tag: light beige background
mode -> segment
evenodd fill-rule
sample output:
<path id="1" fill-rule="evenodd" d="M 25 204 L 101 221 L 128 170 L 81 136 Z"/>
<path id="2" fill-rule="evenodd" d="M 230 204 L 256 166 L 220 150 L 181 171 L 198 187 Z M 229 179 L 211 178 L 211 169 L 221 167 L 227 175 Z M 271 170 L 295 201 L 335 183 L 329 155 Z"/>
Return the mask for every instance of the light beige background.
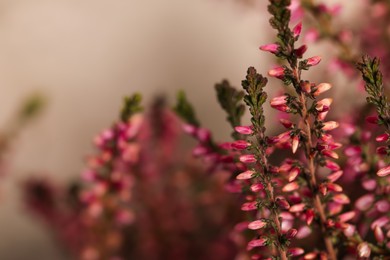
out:
<path id="1" fill-rule="evenodd" d="M 10 260 L 61 259 L 61 252 L 55 247 L 47 230 L 23 210 L 17 190 L 19 181 L 31 174 L 46 174 L 52 178 L 67 180 L 78 175 L 83 166 L 83 157 L 92 151 L 91 138 L 116 118 L 123 96 L 138 91 L 144 95 L 147 103 L 154 94 L 166 93 L 173 102 L 174 93 L 179 89 L 184 89 L 195 105 L 201 120 L 222 138 L 229 136 L 223 114 L 216 105 L 213 85 L 225 77 L 238 87 L 248 66 L 252 65 L 265 72 L 270 65 L 270 56 L 257 50 L 259 45 L 272 41 L 267 24 L 268 16 L 265 10 L 266 1 L 259 1 L 249 9 L 230 1 L 214 0 L 200 0 L 196 1 L 176 0 L 159 1 L 155 0 L 129 1 L 121 0 L 1 0 L 0 5 L 0 126 L 8 120 L 20 100 L 30 93 L 38 91 L 44 93 L 48 100 L 46 112 L 20 136 L 13 149 L 14 156 L 8 168 L 8 176 L 0 180 L 0 259 Z M 348 19 L 349 11 L 343 19 Z"/>

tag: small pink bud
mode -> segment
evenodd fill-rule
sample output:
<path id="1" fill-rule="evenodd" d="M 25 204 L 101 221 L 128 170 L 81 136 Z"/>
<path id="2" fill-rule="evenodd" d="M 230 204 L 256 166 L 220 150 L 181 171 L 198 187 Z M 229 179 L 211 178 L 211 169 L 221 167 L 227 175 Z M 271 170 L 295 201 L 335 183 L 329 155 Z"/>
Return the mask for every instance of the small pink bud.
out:
<path id="1" fill-rule="evenodd" d="M 318 85 L 317 84 L 315 92 L 312 94 L 315 96 L 317 96 L 329 90 L 332 86 L 328 83 L 322 83 Z"/>
<path id="2" fill-rule="evenodd" d="M 236 126 L 235 129 L 235 131 L 241 134 L 248 135 L 254 134 L 253 133 L 253 131 L 252 126 Z"/>
<path id="3" fill-rule="evenodd" d="M 378 147 L 376 149 L 376 153 L 379 155 L 386 155 L 387 153 L 387 147 L 383 146 Z"/>
<path id="4" fill-rule="evenodd" d="M 345 236 L 349 238 L 350 237 L 351 237 L 355 234 L 356 228 L 355 226 L 350 224 L 346 224 L 346 227 L 345 227 L 343 232 Z"/>
<path id="5" fill-rule="evenodd" d="M 312 260 L 317 259 L 318 253 L 316 252 L 312 252 L 307 254 L 302 258 L 305 260 Z"/>
<path id="6" fill-rule="evenodd" d="M 328 176 L 327 178 L 330 182 L 334 182 L 338 180 L 343 174 L 343 171 L 337 171 L 333 173 Z"/>
<path id="7" fill-rule="evenodd" d="M 258 183 L 251 185 L 250 189 L 252 190 L 250 191 L 257 192 L 264 189 L 264 187 L 261 183 Z"/>
<path id="8" fill-rule="evenodd" d="M 248 171 L 243 172 L 238 175 L 237 175 L 236 179 L 239 180 L 245 180 L 253 178 L 253 176 L 255 173 L 255 172 L 251 170 L 246 170 Z"/>
<path id="9" fill-rule="evenodd" d="M 321 184 L 319 187 L 319 189 L 320 193 L 324 196 L 326 196 L 328 192 L 327 186 L 325 184 Z"/>
<path id="10" fill-rule="evenodd" d="M 310 66 L 314 66 L 320 63 L 321 59 L 321 57 L 319 56 L 315 56 L 313 57 L 312 57 L 308 59 L 307 60 L 307 65 Z"/>
<path id="11" fill-rule="evenodd" d="M 298 231 L 299 230 L 293 229 L 289 229 L 291 230 L 288 230 L 286 234 L 286 238 L 291 239 L 295 237 L 297 235 Z"/>
<path id="12" fill-rule="evenodd" d="M 348 204 L 350 203 L 350 199 L 344 194 L 337 194 L 333 196 L 333 201 L 337 202 L 335 203 L 344 204 Z"/>
<path id="13" fill-rule="evenodd" d="M 369 246 L 366 242 L 363 242 L 359 244 L 357 248 L 358 256 L 361 258 L 369 258 L 371 253 L 371 250 Z"/>
<path id="14" fill-rule="evenodd" d="M 255 201 L 251 201 L 253 202 L 247 202 L 242 205 L 241 208 L 242 211 L 249 211 L 256 210 L 258 209 L 257 202 Z"/>
<path id="15" fill-rule="evenodd" d="M 282 191 L 285 192 L 290 192 L 298 189 L 299 187 L 298 183 L 296 182 L 292 182 L 287 184 L 283 187 Z"/>
<path id="16" fill-rule="evenodd" d="M 273 69 L 269 70 L 268 75 L 274 77 L 281 79 L 283 79 L 285 72 L 285 68 L 283 67 L 276 67 Z"/>
<path id="17" fill-rule="evenodd" d="M 290 121 L 286 119 L 282 119 L 284 118 L 280 119 L 281 124 L 286 128 L 288 129 L 292 127 L 293 125 L 294 124 Z"/>
<path id="18" fill-rule="evenodd" d="M 262 228 L 266 226 L 267 224 L 268 223 L 262 220 L 255 220 L 257 221 L 253 221 L 248 224 L 248 229 L 255 230 L 257 230 Z"/>
<path id="19" fill-rule="evenodd" d="M 373 124 L 378 124 L 379 120 L 377 116 L 369 116 L 367 117 L 366 118 L 366 122 Z"/>
<path id="20" fill-rule="evenodd" d="M 390 135 L 386 133 L 381 135 L 380 135 L 376 137 L 376 141 L 379 142 L 384 142 L 388 140 L 389 140 Z"/>
<path id="21" fill-rule="evenodd" d="M 294 213 L 298 212 L 302 212 L 304 210 L 305 206 L 305 204 L 303 203 L 299 203 L 301 204 L 296 204 L 292 206 L 291 206 L 289 211 Z"/>
<path id="22" fill-rule="evenodd" d="M 283 96 L 278 96 L 273 98 L 272 100 L 271 98 L 270 104 L 272 107 L 285 104 L 287 103 L 287 96 L 285 95 L 281 95 Z"/>
<path id="23" fill-rule="evenodd" d="M 331 191 L 338 192 L 342 192 L 343 190 L 343 189 L 340 185 L 333 183 L 327 183 L 327 188 Z"/>
<path id="24" fill-rule="evenodd" d="M 311 225 L 311 224 L 313 220 L 315 215 L 314 210 L 310 209 L 309 209 L 307 210 L 306 210 L 304 215 L 305 215 L 307 225 Z"/>
<path id="25" fill-rule="evenodd" d="M 386 167 L 381 169 L 377 172 L 377 175 L 380 177 L 384 177 L 390 174 L 390 165 Z"/>
<path id="26" fill-rule="evenodd" d="M 359 146 L 351 146 L 347 147 L 344 151 L 345 155 L 349 157 L 351 157 L 356 156 L 361 154 L 362 150 L 363 149 Z"/>
<path id="27" fill-rule="evenodd" d="M 260 46 L 260 50 L 269 52 L 274 54 L 278 53 L 279 49 L 279 45 L 274 43 L 273 44 L 269 44 Z"/>
<path id="28" fill-rule="evenodd" d="M 295 55 L 299 58 L 302 58 L 303 54 L 307 51 L 307 46 L 305 45 L 303 45 L 298 48 L 294 50 Z"/>
<path id="29" fill-rule="evenodd" d="M 292 151 L 294 155 L 297 150 L 299 145 L 299 138 L 298 136 L 294 136 L 292 139 Z"/>
<path id="30" fill-rule="evenodd" d="M 205 142 L 209 142 L 211 137 L 211 135 L 210 131 L 204 128 L 200 128 L 200 130 L 199 128 L 196 134 L 198 139 L 198 140 L 205 143 Z"/>
<path id="31" fill-rule="evenodd" d="M 330 157 L 328 158 L 338 159 L 339 157 L 337 153 L 333 151 L 329 150 L 322 150 L 321 153 L 322 154 L 325 156 Z"/>
<path id="32" fill-rule="evenodd" d="M 254 156 L 256 155 L 251 154 L 247 154 L 245 155 L 241 155 L 239 158 L 240 161 L 244 163 L 253 163 L 257 161 L 256 157 Z"/>
<path id="33" fill-rule="evenodd" d="M 304 250 L 301 248 L 291 248 L 289 249 L 288 250 L 288 254 L 294 257 L 299 256 L 303 254 L 304 254 Z"/>
<path id="34" fill-rule="evenodd" d="M 299 174 L 300 173 L 300 169 L 296 167 L 295 167 L 290 170 L 288 178 L 289 182 L 291 182 L 295 180 Z"/>
<path id="35" fill-rule="evenodd" d="M 184 124 L 183 127 L 184 132 L 191 135 L 195 135 L 197 131 L 197 127 L 193 125 L 188 124 Z"/>
<path id="36" fill-rule="evenodd" d="M 338 127 L 339 125 L 339 123 L 335 121 L 326 121 L 328 122 L 324 122 L 323 125 L 322 130 L 325 131 L 329 131 L 334 129 Z"/>
<path id="37" fill-rule="evenodd" d="M 377 241 L 377 242 L 381 244 L 382 242 L 383 244 L 384 239 L 384 235 L 383 231 L 379 226 L 375 226 L 374 231 L 375 238 Z"/>
<path id="38" fill-rule="evenodd" d="M 248 250 L 250 250 L 255 247 L 261 247 L 266 245 L 267 243 L 267 239 L 265 238 L 261 238 L 259 239 L 251 240 L 248 244 Z"/>
<path id="39" fill-rule="evenodd" d="M 374 190 L 377 186 L 377 181 L 374 179 L 365 179 L 367 180 L 363 180 L 362 183 L 363 188 L 369 191 L 370 191 Z"/>
<path id="40" fill-rule="evenodd" d="M 333 100 L 332 98 L 327 98 L 323 99 L 317 102 L 316 106 L 316 110 L 320 112 L 324 112 L 328 111 L 331 104 L 332 104 Z"/>
<path id="41" fill-rule="evenodd" d="M 300 21 L 293 29 L 292 31 L 293 33 L 294 38 L 298 38 L 300 36 L 302 29 L 302 24 Z"/>
<path id="42" fill-rule="evenodd" d="M 239 150 L 243 150 L 247 148 L 252 144 L 244 140 L 238 140 L 234 142 L 231 145 L 232 148 Z"/>
<path id="43" fill-rule="evenodd" d="M 325 165 L 328 168 L 334 171 L 336 171 L 340 170 L 340 166 L 336 163 L 332 161 L 328 160 L 326 160 Z"/>
<path id="44" fill-rule="evenodd" d="M 386 199 L 382 199 L 384 200 L 381 200 L 375 203 L 375 206 L 378 211 L 384 213 L 389 211 L 390 209 L 390 204 L 388 200 Z"/>
<path id="45" fill-rule="evenodd" d="M 373 229 L 377 226 L 382 227 L 386 225 L 390 220 L 388 216 L 383 216 L 377 219 L 373 222 L 372 221 L 371 228 L 372 229 Z"/>
<path id="46" fill-rule="evenodd" d="M 345 223 L 343 222 L 347 222 L 355 217 L 356 213 L 354 211 L 350 211 L 345 213 L 344 213 L 338 216 L 339 217 L 339 221 Z"/>
<path id="47" fill-rule="evenodd" d="M 372 206 L 374 201 L 375 201 L 375 198 L 373 194 L 367 194 L 363 196 L 356 200 L 355 205 L 356 208 L 362 211 L 366 211 L 367 210 Z"/>
<path id="48" fill-rule="evenodd" d="M 289 209 L 290 207 L 290 206 L 286 199 L 282 197 L 277 197 L 275 201 L 276 204 L 282 209 Z"/>

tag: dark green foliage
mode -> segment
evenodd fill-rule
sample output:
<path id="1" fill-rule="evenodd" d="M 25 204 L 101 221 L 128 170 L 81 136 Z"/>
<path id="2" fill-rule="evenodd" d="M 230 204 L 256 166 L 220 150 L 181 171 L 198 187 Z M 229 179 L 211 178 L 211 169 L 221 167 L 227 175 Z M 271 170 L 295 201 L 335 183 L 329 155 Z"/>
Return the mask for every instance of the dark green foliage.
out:
<path id="1" fill-rule="evenodd" d="M 387 100 L 382 80 L 382 74 L 379 68 L 380 62 L 379 58 L 373 58 L 373 59 L 368 56 L 362 56 L 362 63 L 357 63 L 357 68 L 361 71 L 363 79 L 365 82 L 365 89 L 368 95 L 367 100 L 368 103 L 374 105 L 376 108 L 380 122 L 386 126 L 389 131 L 390 129 L 390 105 Z"/>
<path id="2" fill-rule="evenodd" d="M 223 80 L 222 82 L 215 85 L 215 88 L 217 93 L 217 97 L 220 104 L 227 114 L 227 119 L 231 125 L 233 127 L 241 125 L 241 119 L 245 111 L 245 106 L 242 102 L 244 95 L 245 95 L 243 91 L 239 91 L 230 85 L 230 84 L 227 80 Z M 234 138 L 238 137 L 237 133 L 233 133 L 232 135 Z"/>
<path id="3" fill-rule="evenodd" d="M 187 99 L 185 94 L 183 91 L 179 91 L 177 95 L 177 103 L 175 107 L 174 106 L 174 111 L 186 122 L 194 126 L 199 126 L 200 124 L 196 116 L 194 109 L 192 105 Z"/>
<path id="4" fill-rule="evenodd" d="M 127 122 L 131 116 L 143 110 L 142 105 L 141 107 L 142 96 L 139 94 L 137 93 L 132 96 L 124 98 L 124 104 L 121 113 L 121 120 L 125 122 Z"/>
<path id="5" fill-rule="evenodd" d="M 250 67 L 247 72 L 246 80 L 242 80 L 242 86 L 245 90 L 247 94 L 245 95 L 244 100 L 249 107 L 250 112 L 252 116 L 251 121 L 254 128 L 257 133 L 264 135 L 265 129 L 264 125 L 265 121 L 263 105 L 267 98 L 267 94 L 262 89 L 267 85 L 268 79 L 257 73 L 256 68 Z"/>

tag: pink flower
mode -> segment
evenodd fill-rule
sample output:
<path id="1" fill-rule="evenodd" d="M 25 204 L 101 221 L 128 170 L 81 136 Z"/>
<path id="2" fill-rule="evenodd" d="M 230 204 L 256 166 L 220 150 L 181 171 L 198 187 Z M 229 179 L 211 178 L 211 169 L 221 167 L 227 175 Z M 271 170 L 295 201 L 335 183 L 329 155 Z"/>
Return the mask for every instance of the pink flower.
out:
<path id="1" fill-rule="evenodd" d="M 298 189 L 299 187 L 298 183 L 296 182 L 292 182 L 287 184 L 283 187 L 282 191 L 285 192 L 290 192 Z"/>
<path id="2" fill-rule="evenodd" d="M 319 56 L 314 56 L 312 57 L 307 59 L 307 65 L 310 66 L 314 66 L 320 63 L 321 61 L 321 57 Z"/>
<path id="3" fill-rule="evenodd" d="M 366 122 L 373 124 L 378 124 L 379 120 L 377 116 L 369 116 L 367 117 L 366 118 Z"/>
<path id="4" fill-rule="evenodd" d="M 298 136 L 294 136 L 292 139 L 292 151 L 294 155 L 297 150 L 299 145 L 299 138 Z"/>
<path id="5" fill-rule="evenodd" d="M 283 79 L 285 74 L 285 68 L 283 67 L 276 67 L 273 69 L 269 70 L 268 75 L 274 77 L 281 79 Z"/>
<path id="6" fill-rule="evenodd" d="M 327 178 L 330 182 L 334 182 L 338 180 L 343 174 L 343 171 L 339 170 L 340 171 L 337 171 L 329 175 Z"/>
<path id="7" fill-rule="evenodd" d="M 253 133 L 253 131 L 252 126 L 236 126 L 235 129 L 235 131 L 241 134 L 248 135 L 254 134 Z"/>
<path id="8" fill-rule="evenodd" d="M 383 142 L 388 141 L 390 136 L 388 136 L 390 135 L 386 133 L 381 135 L 380 135 L 376 137 L 376 141 L 379 142 Z"/>
<path id="9" fill-rule="evenodd" d="M 327 121 L 329 122 L 324 122 L 323 125 L 322 130 L 325 131 L 330 131 L 338 127 L 339 126 L 338 122 L 334 121 Z"/>
<path id="10" fill-rule="evenodd" d="M 390 174 L 390 165 L 388 166 L 383 168 L 378 171 L 377 174 L 379 177 L 384 177 Z"/>
<path id="11" fill-rule="evenodd" d="M 234 142 L 231 145 L 231 147 L 236 149 L 239 150 L 243 150 L 248 148 L 248 147 L 252 144 L 244 140 L 238 140 Z"/>
<path id="12" fill-rule="evenodd" d="M 355 206 L 356 208 L 362 211 L 365 211 L 369 209 L 372 205 L 375 199 L 374 195 L 372 194 L 367 194 L 361 197 L 357 200 L 356 199 Z"/>
<path id="13" fill-rule="evenodd" d="M 344 194 L 337 194 L 333 196 L 333 201 L 337 202 L 335 203 L 344 204 L 348 204 L 350 203 L 350 199 Z"/>
<path id="14" fill-rule="evenodd" d="M 254 156 L 256 155 L 251 154 L 247 154 L 245 155 L 241 155 L 239 158 L 240 161 L 244 163 L 253 163 L 257 161 L 256 157 Z"/>
<path id="15" fill-rule="evenodd" d="M 347 222 L 355 217 L 356 213 L 354 211 L 351 211 L 344 213 L 338 216 L 340 222 Z"/>
<path id="16" fill-rule="evenodd" d="M 262 220 L 255 220 L 257 221 L 253 221 L 248 224 L 248 229 L 255 230 L 260 229 L 266 226 L 267 224 L 268 223 Z"/>
<path id="17" fill-rule="evenodd" d="M 247 202 L 242 205 L 241 210 L 244 211 L 248 211 L 257 210 L 258 206 L 257 208 L 257 202 L 255 201 L 251 201 L 253 202 Z"/>
<path id="18" fill-rule="evenodd" d="M 304 209 L 306 205 L 303 203 L 299 203 L 301 204 L 296 204 L 290 207 L 289 211 L 294 213 L 298 212 L 302 212 Z"/>
<path id="19" fill-rule="evenodd" d="M 279 45 L 274 43 L 273 44 L 269 44 L 260 46 L 260 48 L 259 49 L 263 51 L 267 51 L 274 54 L 278 52 L 279 50 Z"/>
<path id="20" fill-rule="evenodd" d="M 375 226 L 374 230 L 374 234 L 376 239 L 378 243 L 383 243 L 384 239 L 384 234 L 382 229 L 380 228 L 382 227 L 376 226 Z"/>
<path id="21" fill-rule="evenodd" d="M 257 183 L 252 185 L 251 185 L 250 189 L 252 190 L 250 191 L 257 192 L 264 189 L 264 188 L 263 184 L 259 183 Z"/>
<path id="22" fill-rule="evenodd" d="M 239 180 L 245 180 L 253 178 L 253 176 L 255 173 L 254 171 L 250 170 L 243 172 L 238 175 L 237 175 L 236 179 Z"/>
<path id="23" fill-rule="evenodd" d="M 250 250 L 254 248 L 255 247 L 261 247 L 266 245 L 268 240 L 265 238 L 261 238 L 259 239 L 251 240 L 248 244 L 248 250 Z"/>
<path id="24" fill-rule="evenodd" d="M 304 250 L 301 248 L 291 248 L 289 249 L 288 250 L 288 254 L 291 254 L 289 255 L 296 257 L 294 256 L 298 256 L 304 254 Z"/>
<path id="25" fill-rule="evenodd" d="M 300 36 L 302 29 L 302 22 L 299 22 L 293 29 L 292 31 L 293 33 L 294 38 L 298 38 Z"/>
<path id="26" fill-rule="evenodd" d="M 322 83 L 316 86 L 316 91 L 312 94 L 315 96 L 317 96 L 329 90 L 332 86 L 328 83 Z"/>
<path id="27" fill-rule="evenodd" d="M 363 242 L 359 244 L 357 248 L 358 256 L 361 258 L 369 258 L 371 253 L 371 250 L 369 246 L 366 242 Z"/>

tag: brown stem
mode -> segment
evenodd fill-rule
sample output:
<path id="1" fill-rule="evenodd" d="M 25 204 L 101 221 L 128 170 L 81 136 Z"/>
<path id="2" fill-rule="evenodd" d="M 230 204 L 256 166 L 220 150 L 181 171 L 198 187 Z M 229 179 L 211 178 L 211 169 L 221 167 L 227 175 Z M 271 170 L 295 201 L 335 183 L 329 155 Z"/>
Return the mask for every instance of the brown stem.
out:
<path id="1" fill-rule="evenodd" d="M 304 123 L 305 128 L 304 130 L 306 134 L 307 138 L 307 142 L 305 144 L 306 153 L 308 158 L 309 163 L 310 181 L 310 185 L 312 188 L 317 187 L 317 184 L 315 172 L 315 167 L 314 156 L 311 151 L 313 146 L 312 144 L 311 127 L 309 120 L 309 116 L 307 111 L 306 100 L 305 96 L 302 93 L 300 96 L 300 101 L 302 105 L 302 115 Z M 331 260 L 337 260 L 336 252 L 333 246 L 331 239 L 327 234 L 326 229 L 326 215 L 319 194 L 315 192 L 313 203 L 314 207 L 318 213 L 320 220 L 321 230 L 324 236 L 324 240 L 327 251 Z"/>
<path id="2" fill-rule="evenodd" d="M 273 222 L 274 222 L 276 227 L 275 231 L 277 235 L 278 238 L 280 238 L 282 234 L 281 230 L 281 223 L 280 223 L 277 210 L 273 209 L 272 211 L 271 209 L 271 218 Z M 282 260 L 286 260 L 288 259 L 286 251 L 284 247 L 285 246 L 280 245 L 278 240 L 278 242 L 277 249 L 280 257 Z M 274 189 L 271 183 L 271 181 L 267 181 L 267 187 L 269 194 L 269 200 L 273 202 L 275 201 Z M 263 162 L 266 168 L 268 169 L 268 161 L 266 157 L 262 152 L 261 154 L 261 159 Z"/>

